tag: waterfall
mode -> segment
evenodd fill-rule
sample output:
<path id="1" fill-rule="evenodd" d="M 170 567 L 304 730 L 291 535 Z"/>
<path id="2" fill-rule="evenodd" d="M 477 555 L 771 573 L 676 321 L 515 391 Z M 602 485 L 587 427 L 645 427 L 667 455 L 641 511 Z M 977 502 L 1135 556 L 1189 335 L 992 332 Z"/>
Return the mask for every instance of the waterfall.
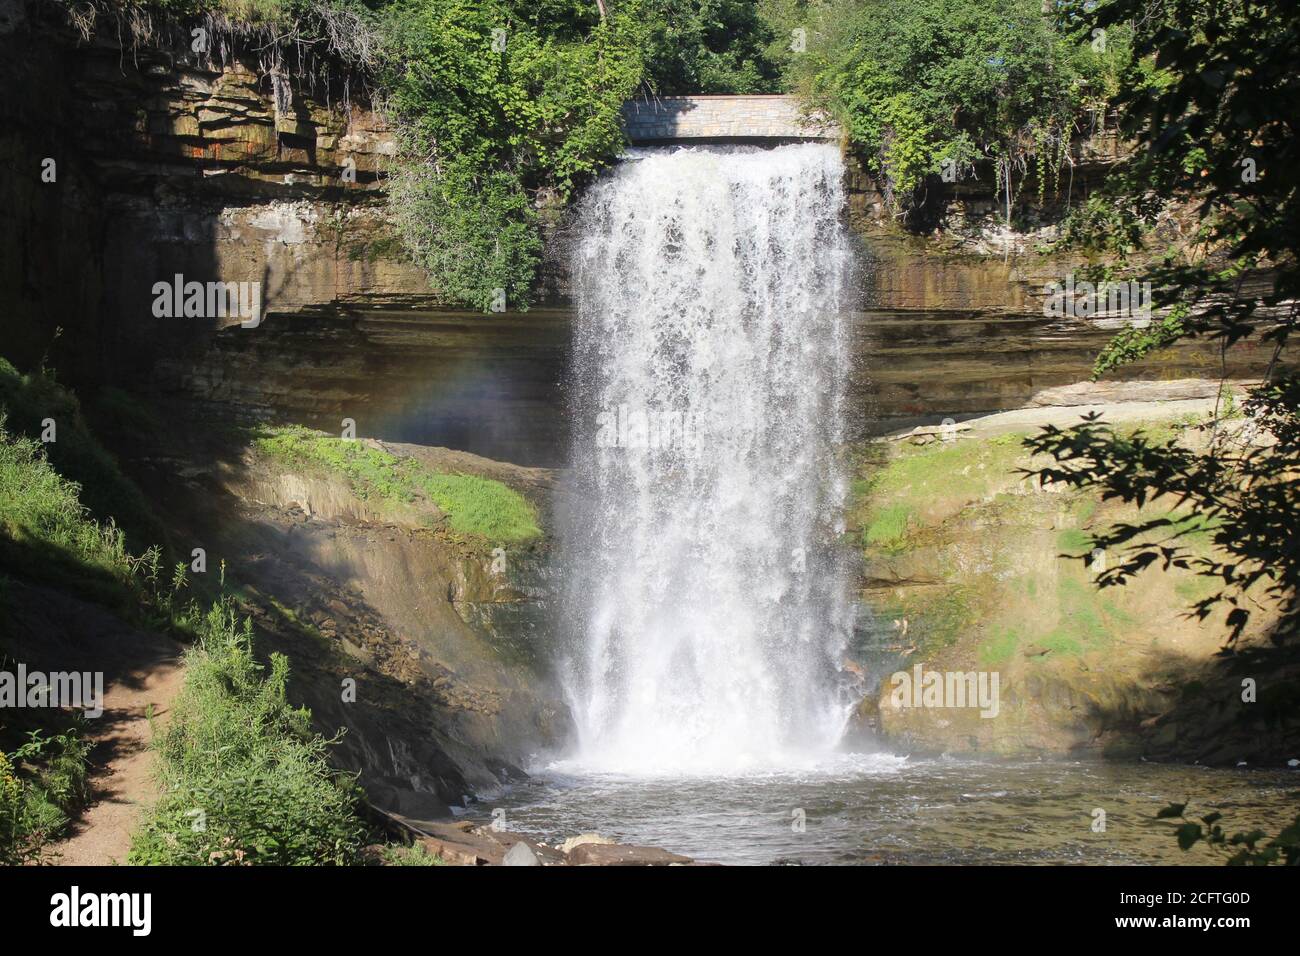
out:
<path id="1" fill-rule="evenodd" d="M 567 614 L 573 645 L 561 671 L 578 734 L 575 762 L 599 770 L 642 773 L 791 766 L 835 747 L 848 712 L 836 676 L 852 621 L 845 576 L 834 555 L 847 481 L 838 461 L 850 360 L 844 299 L 852 254 L 840 221 L 843 167 L 836 146 L 802 143 L 770 149 L 727 147 L 635 150 L 591 190 L 582 207 L 574 265 L 580 305 L 571 386 L 575 421 L 572 502 L 566 524 Z"/>

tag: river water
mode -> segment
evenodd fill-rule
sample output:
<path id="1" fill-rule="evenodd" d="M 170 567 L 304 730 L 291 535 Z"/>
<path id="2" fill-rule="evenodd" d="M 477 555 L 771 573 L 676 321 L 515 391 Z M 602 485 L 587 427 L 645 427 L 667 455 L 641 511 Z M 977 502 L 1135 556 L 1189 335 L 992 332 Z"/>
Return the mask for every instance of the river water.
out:
<path id="1" fill-rule="evenodd" d="M 1220 864 L 1224 859 L 1200 844 L 1185 853 L 1178 848 L 1170 821 L 1156 821 L 1155 814 L 1170 803 L 1188 801 L 1189 820 L 1218 809 L 1229 833 L 1258 827 L 1275 834 L 1294 818 L 1300 791 L 1300 772 L 1060 760 L 992 761 L 946 758 L 912 758 L 882 754 L 844 754 L 810 768 L 719 776 L 633 776 L 588 771 L 562 761 L 539 769 L 530 780 L 511 786 L 495 800 L 475 806 L 472 816 L 485 819 L 502 807 L 506 826 L 554 843 L 581 832 L 597 832 L 627 843 L 658 846 L 704 861 L 731 864 Z"/>

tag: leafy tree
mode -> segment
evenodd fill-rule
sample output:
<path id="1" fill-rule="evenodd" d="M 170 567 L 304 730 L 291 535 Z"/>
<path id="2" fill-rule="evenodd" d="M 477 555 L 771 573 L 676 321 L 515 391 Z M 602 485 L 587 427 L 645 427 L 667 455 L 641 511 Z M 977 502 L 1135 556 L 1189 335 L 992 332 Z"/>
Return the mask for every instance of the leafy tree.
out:
<path id="1" fill-rule="evenodd" d="M 1261 307 L 1281 321 L 1267 323 L 1260 337 L 1273 348 L 1272 374 L 1296 320 L 1294 301 L 1300 294 L 1296 252 L 1300 245 L 1300 217 L 1296 216 L 1300 169 L 1296 137 L 1300 100 L 1296 62 L 1300 54 L 1300 22 L 1269 4 L 1248 0 L 1112 0 L 1096 9 L 1093 29 L 1136 28 L 1134 56 L 1117 99 L 1124 134 L 1139 144 L 1134 156 L 1109 185 L 1107 196 L 1117 208 L 1157 209 L 1151 198 L 1193 201 L 1201 225 L 1183 253 L 1158 263 L 1149 277 L 1168 316 L 1158 334 L 1126 333 L 1098 360 L 1101 373 L 1186 337 L 1210 334 L 1228 346 L 1255 333 Z M 1243 293 L 1253 273 L 1268 268 L 1272 287 L 1260 295 Z"/>
<path id="2" fill-rule="evenodd" d="M 488 309 L 502 290 L 512 306 L 527 306 L 541 248 L 538 207 L 563 201 L 573 188 L 616 154 L 623 144 L 619 110 L 641 79 L 643 30 L 633 1 L 603 16 L 596 4 L 551 0 L 401 0 L 382 11 L 382 67 L 379 76 L 404 137 L 403 160 L 393 192 L 393 209 L 407 245 L 449 299 Z"/>
<path id="3" fill-rule="evenodd" d="M 781 89 L 779 65 L 773 57 L 776 33 L 760 5 L 750 0 L 643 0 L 640 13 L 646 28 L 646 71 L 642 89 L 649 94 L 740 94 L 776 92 Z"/>
<path id="4" fill-rule="evenodd" d="M 994 0 L 976 5 L 960 0 L 923 0 L 905 5 L 881 0 L 858 0 L 837 6 L 836 14 L 849 25 L 823 30 L 831 14 L 819 21 L 815 33 L 819 46 L 809 57 L 790 60 L 810 95 L 841 118 L 895 207 L 905 211 L 927 177 L 943 172 L 945 165 L 968 174 L 978 162 L 992 160 L 1010 218 L 1014 175 L 1026 170 L 1029 157 L 1040 158 L 1040 184 L 1060 166 L 1083 107 L 1111 95 L 1114 84 L 1101 82 L 1102 67 L 1126 56 L 1118 43 L 1105 56 L 1085 50 L 1043 14 L 1040 0 Z"/>
<path id="5" fill-rule="evenodd" d="M 1300 24 L 1267 5 L 1249 0 L 1114 0 L 1098 8 L 1091 22 L 1098 29 L 1134 23 L 1136 60 L 1119 95 L 1123 130 L 1139 146 L 1131 162 L 1109 187 L 1116 204 L 1148 202 L 1151 196 L 1196 203 L 1202 226 L 1186 256 L 1167 256 L 1153 268 L 1154 303 L 1164 313 L 1148 327 L 1124 329 L 1098 358 L 1096 376 L 1188 337 L 1209 336 L 1225 347 L 1255 335 L 1271 347 L 1263 382 L 1245 402 L 1246 420 L 1230 428 L 1214 422 L 1204 449 L 1194 450 L 1179 440 L 1121 436 L 1094 418 L 1066 431 L 1050 427 L 1027 441 L 1032 449 L 1053 456 L 1058 464 L 1040 471 L 1045 480 L 1099 489 L 1103 495 L 1142 505 L 1162 495 L 1191 508 L 1212 527 L 1217 557 L 1195 557 L 1161 516 L 1111 528 L 1096 539 L 1099 547 L 1117 549 L 1123 559 L 1101 576 L 1101 585 L 1121 584 L 1151 565 L 1188 568 L 1219 583 L 1219 590 L 1192 608 L 1202 618 L 1216 605 L 1225 606 L 1230 644 L 1240 637 L 1259 597 L 1268 597 L 1281 615 L 1272 637 L 1280 644 L 1300 626 L 1297 584 L 1300 577 L 1300 384 L 1289 372 L 1284 351 L 1295 322 L 1300 273 L 1295 259 L 1300 227 L 1296 133 Z"/>

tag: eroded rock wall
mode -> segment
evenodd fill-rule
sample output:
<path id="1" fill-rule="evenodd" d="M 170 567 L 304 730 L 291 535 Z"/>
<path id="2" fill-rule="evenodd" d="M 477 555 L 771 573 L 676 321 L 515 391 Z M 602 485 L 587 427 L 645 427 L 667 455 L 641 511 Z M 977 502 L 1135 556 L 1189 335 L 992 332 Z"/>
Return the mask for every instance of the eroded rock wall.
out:
<path id="1" fill-rule="evenodd" d="M 452 446 L 530 464 L 561 465 L 569 448 L 563 383 L 572 309 L 565 260 L 573 222 L 562 218 L 549 233 L 540 309 L 483 315 L 444 307 L 422 272 L 405 259 L 384 215 L 383 178 L 396 149 L 392 130 L 367 103 L 365 80 L 336 63 L 275 65 L 229 41 L 211 55 L 192 53 L 185 30 L 159 28 L 139 42 L 104 23 L 87 42 L 46 3 L 9 1 L 23 16 L 5 21 L 0 62 L 7 83 L 27 94 L 0 101 L 0 152 L 18 173 L 0 183 L 0 202 L 14 221 L 1 238 L 0 265 L 12 298 L 5 314 L 5 353 L 24 368 L 46 358 L 71 385 L 114 383 L 149 390 L 168 404 L 196 402 L 217 416 L 297 420 L 333 429 L 350 416 L 367 435 Z M 1099 391 L 1085 385 L 1093 358 L 1115 329 L 1105 321 L 1043 316 L 1043 288 L 1084 265 L 1083 259 L 1037 251 L 1069 204 L 1083 201 L 1118 153 L 1119 143 L 1107 132 L 1077 146 L 1070 167 L 1041 191 L 1031 177 L 1013 197 L 1020 232 L 1005 231 L 997 188 L 987 170 L 935 190 L 918 214 L 931 230 L 920 235 L 899 229 L 876 185 L 853 160 L 848 163 L 850 223 L 862 236 L 861 296 L 855 320 L 855 413 L 862 428 L 1044 403 L 1072 403 L 1097 397 L 1162 398 L 1175 391 L 1211 395 L 1223 379 L 1247 380 L 1259 374 L 1263 359 L 1244 342 L 1223 363 L 1212 343 L 1190 343 L 1123 371 Z M 155 316 L 156 282 L 259 282 L 263 323 L 243 329 L 241 315 L 211 318 Z M 41 182 L 43 159 L 57 162 L 57 182 Z"/>

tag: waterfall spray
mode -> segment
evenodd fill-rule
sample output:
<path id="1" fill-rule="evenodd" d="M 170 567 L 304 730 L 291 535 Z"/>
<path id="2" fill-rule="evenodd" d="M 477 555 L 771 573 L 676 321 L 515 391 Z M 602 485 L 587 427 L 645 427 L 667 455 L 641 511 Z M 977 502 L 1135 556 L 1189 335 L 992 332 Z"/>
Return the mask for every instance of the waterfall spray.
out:
<path id="1" fill-rule="evenodd" d="M 834 145 L 800 144 L 765 150 L 738 147 L 635 151 L 591 191 L 584 204 L 575 267 L 580 304 L 573 379 L 575 495 L 566 530 L 567 607 L 574 634 L 563 677 L 578 733 L 576 760 L 595 769 L 636 773 L 788 766 L 835 747 L 847 713 L 835 676 L 852 623 L 846 578 L 833 554 L 847 483 L 835 453 L 842 440 L 850 356 L 844 298 L 852 254 L 841 223 L 843 167 Z"/>

